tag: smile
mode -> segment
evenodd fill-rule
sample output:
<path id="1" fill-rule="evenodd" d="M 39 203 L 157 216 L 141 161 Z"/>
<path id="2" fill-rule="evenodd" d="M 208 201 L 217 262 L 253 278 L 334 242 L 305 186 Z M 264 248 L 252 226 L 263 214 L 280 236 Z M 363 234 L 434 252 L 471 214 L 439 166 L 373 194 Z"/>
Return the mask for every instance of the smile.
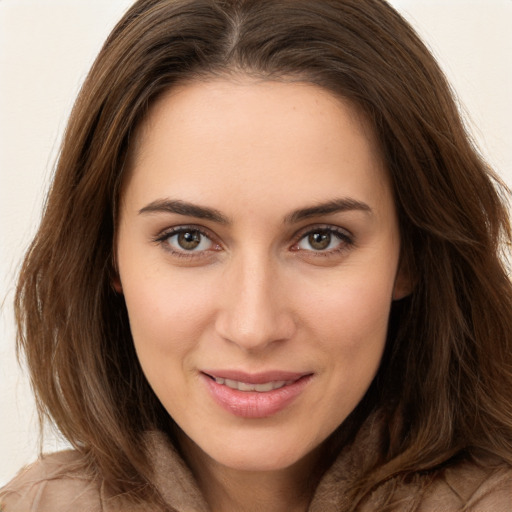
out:
<path id="1" fill-rule="evenodd" d="M 248 419 L 267 418 L 289 407 L 306 390 L 314 375 L 309 373 L 271 372 L 255 375 L 231 371 L 222 371 L 220 372 L 201 372 L 202 379 L 206 386 L 207 392 L 216 404 L 232 415 Z"/>
<path id="2" fill-rule="evenodd" d="M 249 383 L 228 379 L 212 377 L 219 384 L 224 385 L 232 389 L 247 392 L 254 391 L 262 393 L 267 392 L 274 390 L 279 389 L 294 382 L 294 380 L 280 381 L 271 381 L 266 383 L 256 384 Z"/>

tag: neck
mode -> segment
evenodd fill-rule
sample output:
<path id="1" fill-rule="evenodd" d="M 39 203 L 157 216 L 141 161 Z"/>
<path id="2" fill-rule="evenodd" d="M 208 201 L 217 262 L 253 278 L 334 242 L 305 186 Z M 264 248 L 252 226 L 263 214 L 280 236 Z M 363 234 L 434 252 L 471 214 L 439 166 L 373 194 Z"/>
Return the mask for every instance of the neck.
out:
<path id="1" fill-rule="evenodd" d="M 322 472 L 318 463 L 321 458 L 321 447 L 289 467 L 270 471 L 246 471 L 227 467 L 220 464 L 207 455 L 189 439 L 181 441 L 181 447 L 187 461 L 210 508 L 214 512 L 306 512 Z"/>

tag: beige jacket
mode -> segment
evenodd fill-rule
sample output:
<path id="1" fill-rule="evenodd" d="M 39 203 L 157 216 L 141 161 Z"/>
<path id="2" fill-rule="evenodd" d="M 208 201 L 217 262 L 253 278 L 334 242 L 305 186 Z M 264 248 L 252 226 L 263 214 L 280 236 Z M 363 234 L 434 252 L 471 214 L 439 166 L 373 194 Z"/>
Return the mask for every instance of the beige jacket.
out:
<path id="1" fill-rule="evenodd" d="M 430 483 L 431 477 L 419 476 L 406 484 L 389 481 L 377 488 L 358 510 L 362 512 L 380 512 L 389 510 L 399 512 L 512 512 L 512 468 L 504 463 L 471 459 L 442 470 Z M 123 496 L 113 496 L 100 479 L 92 479 L 82 470 L 76 469 L 79 456 L 76 452 L 66 451 L 47 456 L 20 472 L 16 478 L 0 491 L 0 511 L 5 512 L 151 512 L 146 506 L 130 504 Z M 346 492 L 378 448 L 382 425 L 367 423 L 351 446 L 343 451 L 321 480 L 309 507 L 308 512 L 339 512 L 347 510 L 351 504 L 347 502 Z M 163 434 L 156 432 L 147 433 L 145 442 L 154 467 L 154 485 L 168 506 L 168 511 L 185 512 L 210 512 L 188 468 Z M 424 485 L 428 477 L 430 484 Z"/>

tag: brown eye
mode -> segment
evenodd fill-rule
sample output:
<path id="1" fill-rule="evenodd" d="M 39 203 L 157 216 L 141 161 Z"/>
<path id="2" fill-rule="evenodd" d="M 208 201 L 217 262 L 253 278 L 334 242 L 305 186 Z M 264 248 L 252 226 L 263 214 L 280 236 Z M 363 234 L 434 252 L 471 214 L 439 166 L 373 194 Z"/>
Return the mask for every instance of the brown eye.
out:
<path id="1" fill-rule="evenodd" d="M 160 242 L 165 244 L 173 253 L 200 253 L 204 251 L 216 250 L 217 247 L 208 236 L 198 229 L 188 228 L 187 227 L 174 229 L 171 233 L 164 234 L 159 240 Z"/>
<path id="2" fill-rule="evenodd" d="M 311 247 L 315 250 L 320 250 L 318 251 L 324 250 L 328 248 L 331 242 L 331 233 L 323 231 L 315 232 L 308 235 L 308 242 Z"/>
<path id="3" fill-rule="evenodd" d="M 336 227 L 327 227 L 325 228 L 319 227 L 303 234 L 303 235 L 296 245 L 294 250 L 306 251 L 312 253 L 320 253 L 329 254 L 332 252 L 336 252 L 352 245 L 353 241 L 351 235 L 340 228 Z"/>
<path id="4" fill-rule="evenodd" d="M 202 234 L 198 231 L 185 231 L 177 234 L 177 242 L 180 247 L 185 250 L 191 250 L 195 249 L 200 245 Z"/>

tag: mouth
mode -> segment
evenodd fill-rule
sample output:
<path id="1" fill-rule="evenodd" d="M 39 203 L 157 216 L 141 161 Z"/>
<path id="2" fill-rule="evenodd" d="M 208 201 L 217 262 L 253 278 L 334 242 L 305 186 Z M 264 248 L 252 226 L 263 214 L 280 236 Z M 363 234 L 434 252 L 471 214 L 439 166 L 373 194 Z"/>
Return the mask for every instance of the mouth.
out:
<path id="1" fill-rule="evenodd" d="M 217 384 L 224 385 L 234 390 L 246 392 L 255 392 L 262 393 L 272 391 L 292 384 L 297 380 L 284 380 L 270 381 L 258 384 L 234 380 L 220 377 L 216 377 L 206 374 L 209 377 L 214 380 Z"/>
<path id="2" fill-rule="evenodd" d="M 205 371 L 201 374 L 208 390 L 215 403 L 233 415 L 245 418 L 263 418 L 271 416 L 286 408 L 301 395 L 313 377 L 313 373 L 270 372 L 255 374 L 247 374 L 242 372 L 228 371 Z"/>

